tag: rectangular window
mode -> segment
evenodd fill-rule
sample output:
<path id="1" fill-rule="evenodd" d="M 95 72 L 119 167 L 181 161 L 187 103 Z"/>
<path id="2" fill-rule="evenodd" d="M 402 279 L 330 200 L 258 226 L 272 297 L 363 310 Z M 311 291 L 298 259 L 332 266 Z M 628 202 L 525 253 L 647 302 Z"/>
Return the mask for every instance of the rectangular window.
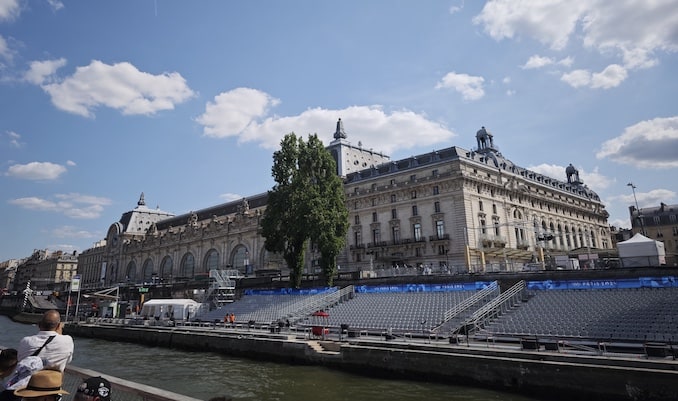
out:
<path id="1" fill-rule="evenodd" d="M 418 209 L 416 205 L 413 205 L 412 208 L 412 216 L 417 216 L 418 214 Z"/>
<path id="2" fill-rule="evenodd" d="M 433 185 L 433 195 L 438 195 L 439 193 L 439 186 L 435 185 L 434 187 Z"/>
<path id="3" fill-rule="evenodd" d="M 420 241 L 422 237 L 421 228 L 421 224 L 417 223 L 416 222 L 413 226 L 413 230 L 414 240 L 416 241 Z"/>
<path id="4" fill-rule="evenodd" d="M 360 224 L 360 220 L 359 215 L 355 215 L 355 225 L 359 225 Z"/>
<path id="5" fill-rule="evenodd" d="M 394 194 L 392 194 L 390 198 L 391 198 L 391 203 L 395 203 L 396 201 L 396 195 Z"/>
<path id="6" fill-rule="evenodd" d="M 372 215 L 372 222 L 377 222 L 378 220 L 378 216 L 376 212 L 373 212 Z"/>
<path id="7" fill-rule="evenodd" d="M 362 244 L 361 232 L 360 231 L 356 231 L 354 234 L 354 239 L 356 247 L 357 246 Z"/>
<path id="8" fill-rule="evenodd" d="M 416 249 L 415 247 L 415 256 L 420 257 L 422 256 L 422 253 L 421 248 L 417 247 Z"/>
<path id="9" fill-rule="evenodd" d="M 391 211 L 392 217 L 392 219 L 397 219 L 397 211 L 396 209 L 392 209 Z"/>
<path id="10" fill-rule="evenodd" d="M 394 226 L 392 229 L 392 239 L 395 245 L 396 244 L 400 242 L 400 231 L 398 226 Z"/>
<path id="11" fill-rule="evenodd" d="M 432 176 L 436 177 L 437 175 L 438 177 L 438 171 L 439 170 L 436 169 L 432 170 Z"/>
<path id="12" fill-rule="evenodd" d="M 416 180 L 416 175 L 410 175 L 410 178 L 409 178 L 411 182 L 417 181 Z"/>
<path id="13" fill-rule="evenodd" d="M 434 204 L 434 209 L 435 213 L 440 213 L 441 209 L 440 208 L 440 202 L 436 201 Z"/>
<path id="14" fill-rule="evenodd" d="M 390 185 L 393 186 L 397 185 L 396 184 L 396 180 L 395 179 L 391 179 L 390 181 Z"/>
<path id="15" fill-rule="evenodd" d="M 436 226 L 436 230 L 437 238 L 440 239 L 444 238 L 445 231 L 444 228 L 444 223 L 442 220 L 438 220 L 435 222 Z"/>
<path id="16" fill-rule="evenodd" d="M 370 201 L 372 202 L 372 206 L 376 206 L 377 201 L 376 198 L 374 198 Z"/>
<path id="17" fill-rule="evenodd" d="M 483 202 L 481 201 L 479 201 L 479 210 L 482 211 L 484 210 Z"/>
<path id="18" fill-rule="evenodd" d="M 381 242 L 380 229 L 377 228 L 372 231 L 373 238 L 373 242 L 375 245 Z"/>
<path id="19" fill-rule="evenodd" d="M 417 194 L 416 190 L 412 190 L 414 191 L 411 191 L 411 197 L 412 199 L 416 199 L 417 198 Z"/>
<path id="20" fill-rule="evenodd" d="M 444 255 L 446 254 L 446 250 L 444 245 L 438 245 L 438 255 Z"/>

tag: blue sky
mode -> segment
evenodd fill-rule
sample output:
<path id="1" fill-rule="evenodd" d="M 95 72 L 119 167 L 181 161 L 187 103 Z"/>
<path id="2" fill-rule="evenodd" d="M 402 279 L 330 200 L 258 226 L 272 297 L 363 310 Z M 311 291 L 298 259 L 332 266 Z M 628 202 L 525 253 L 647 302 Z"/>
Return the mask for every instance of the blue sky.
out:
<path id="1" fill-rule="evenodd" d="M 0 260 L 29 256 L 34 249 L 81 251 L 104 237 L 109 225 L 134 206 L 143 191 L 148 206 L 179 214 L 270 190 L 272 155 L 285 133 L 316 134 L 328 144 L 338 118 L 342 118 L 349 140 L 398 159 L 454 145 L 471 150 L 475 145 L 475 132 L 486 125 L 503 155 L 519 165 L 565 181 L 564 168 L 571 163 L 578 168 L 583 182 L 600 195 L 610 214 L 609 224 L 629 228 L 628 206 L 635 204 L 629 182 L 634 182 L 639 207 L 678 203 L 678 5 L 675 0 L 637 1 L 626 0 L 356 1 L 186 1 L 142 0 L 116 1 L 0 0 L 0 216 Z"/>

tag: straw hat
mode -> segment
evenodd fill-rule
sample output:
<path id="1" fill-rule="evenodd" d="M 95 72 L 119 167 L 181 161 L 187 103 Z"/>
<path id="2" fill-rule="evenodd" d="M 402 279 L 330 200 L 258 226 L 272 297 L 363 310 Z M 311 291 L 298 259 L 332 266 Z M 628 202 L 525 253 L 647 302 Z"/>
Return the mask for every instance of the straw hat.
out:
<path id="1" fill-rule="evenodd" d="M 60 371 L 50 370 L 40 370 L 32 375 L 26 387 L 13 391 L 16 396 L 28 398 L 60 394 L 70 394 L 61 388 L 63 375 Z"/>

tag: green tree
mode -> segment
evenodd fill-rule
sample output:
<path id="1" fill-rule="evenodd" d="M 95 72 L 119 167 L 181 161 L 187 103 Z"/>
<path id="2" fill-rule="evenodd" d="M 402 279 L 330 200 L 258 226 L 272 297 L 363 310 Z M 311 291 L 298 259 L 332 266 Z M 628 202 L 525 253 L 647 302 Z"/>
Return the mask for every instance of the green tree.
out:
<path id="1" fill-rule="evenodd" d="M 336 257 L 345 244 L 345 237 L 348 227 L 348 213 L 346 209 L 342 181 L 336 174 L 336 166 L 334 160 L 316 135 L 310 135 L 307 143 L 293 133 L 285 136 L 281 142 L 281 149 L 274 152 L 272 172 L 275 184 L 269 193 L 267 205 L 262 221 L 262 235 L 265 239 L 265 247 L 268 251 L 281 253 L 291 271 L 290 286 L 300 287 L 305 253 L 311 238 L 321 252 L 320 260 L 327 285 L 331 285 L 336 271 Z"/>

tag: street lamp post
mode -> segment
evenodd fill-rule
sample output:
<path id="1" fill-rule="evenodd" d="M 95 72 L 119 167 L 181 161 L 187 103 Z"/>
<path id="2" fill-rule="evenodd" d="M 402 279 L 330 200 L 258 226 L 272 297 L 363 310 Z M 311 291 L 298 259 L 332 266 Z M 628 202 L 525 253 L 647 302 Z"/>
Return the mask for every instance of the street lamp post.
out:
<path id="1" fill-rule="evenodd" d="M 631 187 L 632 189 L 635 204 L 636 208 L 637 217 L 640 223 L 641 229 L 641 234 L 645 235 L 645 232 L 643 219 L 641 215 L 635 191 L 636 187 L 632 182 L 630 182 L 626 185 Z"/>

